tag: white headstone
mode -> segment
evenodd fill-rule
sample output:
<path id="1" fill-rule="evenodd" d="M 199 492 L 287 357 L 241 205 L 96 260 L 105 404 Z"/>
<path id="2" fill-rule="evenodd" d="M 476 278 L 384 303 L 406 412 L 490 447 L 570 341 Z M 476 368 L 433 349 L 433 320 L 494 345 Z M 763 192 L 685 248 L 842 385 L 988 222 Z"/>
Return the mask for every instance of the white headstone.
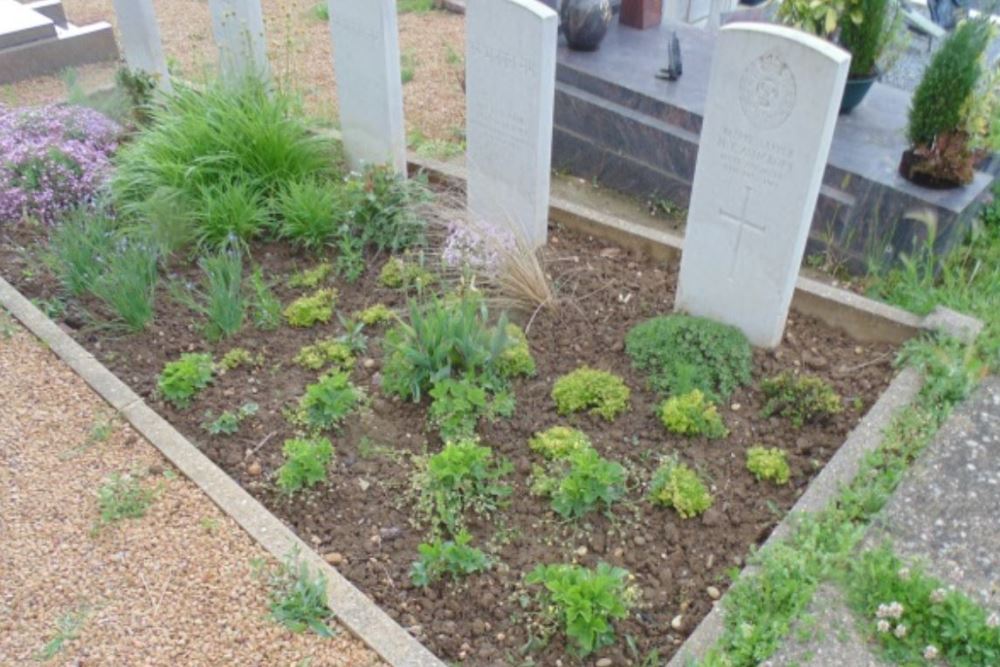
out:
<path id="1" fill-rule="evenodd" d="M 219 51 L 219 67 L 222 80 L 231 83 L 239 83 L 248 77 L 256 77 L 262 80 L 269 80 L 270 74 L 264 24 L 260 0 L 209 0 L 214 38 Z"/>
<path id="2" fill-rule="evenodd" d="M 391 164 L 399 174 L 406 175 L 406 144 L 397 21 L 395 0 L 329 0 L 330 27 L 333 45 L 341 129 L 345 148 L 353 170 L 368 164 Z"/>
<path id="3" fill-rule="evenodd" d="M 126 62 L 130 69 L 140 71 L 155 77 L 160 88 L 164 90 L 170 90 L 170 80 L 158 25 L 152 0 L 113 0 L 117 17 L 122 46 Z"/>
<path id="4" fill-rule="evenodd" d="M 554 11 L 536 0 L 478 0 L 467 3 L 467 73 L 466 77 L 467 117 L 468 206 L 471 214 L 491 224 L 509 226 L 531 246 L 543 246 L 547 237 L 558 17 Z"/>
<path id="5" fill-rule="evenodd" d="M 789 28 L 761 23 L 729 24 L 720 30 L 712 67 L 686 231 L 676 305 L 678 310 L 740 327 L 754 345 L 772 348 L 781 342 L 825 168 L 851 56 L 828 42 Z"/>
<path id="6" fill-rule="evenodd" d="M 56 37 L 56 28 L 52 20 L 14 0 L 0 0 L 0 48 L 8 48 L 44 39 Z"/>

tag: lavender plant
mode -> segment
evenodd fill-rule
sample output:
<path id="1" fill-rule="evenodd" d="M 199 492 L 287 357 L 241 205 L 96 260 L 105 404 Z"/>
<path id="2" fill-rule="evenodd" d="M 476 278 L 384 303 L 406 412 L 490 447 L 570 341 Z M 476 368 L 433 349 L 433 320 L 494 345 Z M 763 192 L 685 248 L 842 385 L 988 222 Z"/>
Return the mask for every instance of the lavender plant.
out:
<path id="1" fill-rule="evenodd" d="M 0 105 L 0 221 L 17 222 L 32 218 L 50 225 L 69 209 L 93 204 L 99 191 L 104 187 L 110 171 L 110 160 L 117 147 L 117 140 L 122 128 L 95 110 L 82 107 L 55 105 L 24 109 L 15 109 Z"/>

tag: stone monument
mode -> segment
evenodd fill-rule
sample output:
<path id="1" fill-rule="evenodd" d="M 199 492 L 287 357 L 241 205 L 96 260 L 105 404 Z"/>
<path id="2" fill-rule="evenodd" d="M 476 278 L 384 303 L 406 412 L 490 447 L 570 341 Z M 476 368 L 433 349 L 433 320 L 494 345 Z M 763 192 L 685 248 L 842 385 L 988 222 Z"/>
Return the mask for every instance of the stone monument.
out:
<path id="1" fill-rule="evenodd" d="M 152 0 L 114 0 L 115 11 L 118 19 L 119 32 L 126 62 L 130 69 L 140 71 L 155 77 L 160 88 L 168 91 L 171 87 L 159 29 Z"/>
<path id="2" fill-rule="evenodd" d="M 213 34 L 219 53 L 219 68 L 221 80 L 231 84 L 240 84 L 247 76 L 256 77 L 265 81 L 270 79 L 270 69 L 268 60 L 266 39 L 260 0 L 208 0 L 211 13 Z"/>

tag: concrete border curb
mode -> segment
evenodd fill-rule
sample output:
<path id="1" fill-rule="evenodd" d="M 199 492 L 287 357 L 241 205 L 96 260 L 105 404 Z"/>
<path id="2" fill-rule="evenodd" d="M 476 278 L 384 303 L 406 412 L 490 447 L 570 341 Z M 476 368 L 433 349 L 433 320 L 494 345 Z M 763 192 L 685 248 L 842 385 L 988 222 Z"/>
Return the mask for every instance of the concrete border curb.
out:
<path id="1" fill-rule="evenodd" d="M 329 606 L 338 620 L 393 667 L 445 667 L 445 664 L 408 633 L 284 524 L 208 458 L 127 386 L 39 310 L 4 279 L 0 277 L 0 304 L 80 376 L 103 398 L 127 419 L 129 423 L 248 533 L 259 544 L 279 560 L 297 548 L 302 561 L 326 577 Z"/>

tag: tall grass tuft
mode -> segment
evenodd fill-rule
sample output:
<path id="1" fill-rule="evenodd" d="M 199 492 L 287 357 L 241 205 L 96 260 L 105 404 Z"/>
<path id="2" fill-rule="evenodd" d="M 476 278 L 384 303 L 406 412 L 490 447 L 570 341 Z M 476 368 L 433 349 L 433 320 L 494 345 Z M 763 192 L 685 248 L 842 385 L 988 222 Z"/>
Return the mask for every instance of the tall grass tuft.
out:
<path id="1" fill-rule="evenodd" d="M 206 317 L 205 335 L 212 342 L 229 337 L 239 332 L 243 325 L 248 304 L 242 287 L 243 269 L 242 253 L 236 244 L 211 255 L 204 256 L 199 263 L 205 275 L 205 291 L 187 291 L 175 288 L 174 295 L 183 303 Z"/>
<path id="2" fill-rule="evenodd" d="M 265 199 L 260 189 L 251 180 L 237 176 L 214 183 L 201 186 L 199 203 L 194 214 L 198 244 L 204 248 L 219 248 L 234 238 L 244 245 L 265 230 L 270 219 Z"/>
<path id="3" fill-rule="evenodd" d="M 106 211 L 99 208 L 92 211 L 89 207 L 74 210 L 64 218 L 61 224 L 55 227 L 50 238 L 50 252 L 49 263 L 64 289 L 73 296 L 79 296 L 89 291 L 102 272 L 102 260 L 112 254 L 115 243 L 115 231 L 116 223 Z"/>
<path id="4" fill-rule="evenodd" d="M 157 272 L 158 256 L 155 248 L 145 241 L 134 237 L 123 236 L 118 238 L 112 254 L 105 258 L 101 275 L 94 282 L 90 290 L 107 308 L 111 310 L 127 329 L 134 332 L 144 329 L 153 318 L 155 290 L 158 276 Z"/>
<path id="5" fill-rule="evenodd" d="M 277 199 L 277 209 L 282 221 L 278 228 L 278 235 L 308 250 L 318 251 L 329 243 L 335 232 L 335 217 L 349 214 L 350 202 L 343 189 L 311 179 L 289 181 Z"/>

